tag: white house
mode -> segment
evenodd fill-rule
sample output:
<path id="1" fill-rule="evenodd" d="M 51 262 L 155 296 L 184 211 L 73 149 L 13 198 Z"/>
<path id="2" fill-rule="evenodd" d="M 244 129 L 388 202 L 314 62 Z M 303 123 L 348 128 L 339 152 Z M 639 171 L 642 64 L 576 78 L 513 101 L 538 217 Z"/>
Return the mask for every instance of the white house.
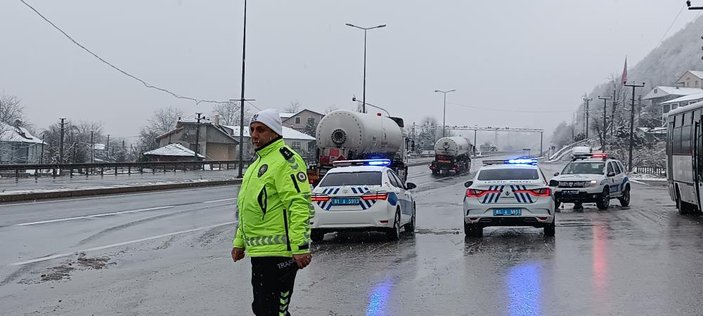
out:
<path id="1" fill-rule="evenodd" d="M 0 164 L 18 164 L 39 163 L 42 155 L 42 144 L 46 144 L 42 140 L 34 136 L 26 129 L 21 126 L 21 122 L 18 121 L 14 126 L 0 122 Z"/>

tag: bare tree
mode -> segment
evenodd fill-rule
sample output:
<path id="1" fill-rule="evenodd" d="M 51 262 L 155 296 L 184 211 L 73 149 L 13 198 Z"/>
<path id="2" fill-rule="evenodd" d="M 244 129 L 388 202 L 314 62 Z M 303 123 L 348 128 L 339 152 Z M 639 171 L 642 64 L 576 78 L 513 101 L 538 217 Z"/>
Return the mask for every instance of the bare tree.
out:
<path id="1" fill-rule="evenodd" d="M 175 128 L 176 124 L 183 115 L 183 113 L 180 109 L 173 107 L 169 107 L 160 109 L 154 112 L 153 116 L 147 121 L 147 125 L 140 130 L 139 140 L 139 144 L 138 146 L 141 152 L 151 150 L 157 148 L 158 144 L 156 140 L 157 137 Z"/>
<path id="2" fill-rule="evenodd" d="M 0 98 L 0 121 L 10 125 L 14 125 L 15 121 L 23 119 L 23 107 L 20 103 L 20 101 L 17 97 L 13 96 L 2 95 Z"/>
<path id="3" fill-rule="evenodd" d="M 302 104 L 296 100 L 295 101 L 291 101 L 289 105 L 286 107 L 285 107 L 283 111 L 289 113 L 295 113 L 299 112 L 300 108 L 301 108 Z"/>
<path id="4" fill-rule="evenodd" d="M 215 112 L 220 115 L 220 124 L 232 126 L 240 124 L 240 108 L 238 103 L 231 102 L 224 104 L 218 104 L 215 108 Z M 250 110 L 245 107 L 245 124 L 247 124 L 248 118 L 254 114 Z"/>

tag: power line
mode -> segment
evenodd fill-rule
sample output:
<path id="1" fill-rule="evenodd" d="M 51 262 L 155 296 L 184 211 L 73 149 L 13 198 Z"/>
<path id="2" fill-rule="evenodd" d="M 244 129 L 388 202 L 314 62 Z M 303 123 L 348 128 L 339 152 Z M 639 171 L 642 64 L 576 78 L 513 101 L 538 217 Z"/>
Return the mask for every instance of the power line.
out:
<path id="1" fill-rule="evenodd" d="M 205 100 L 186 96 L 182 96 L 167 89 L 152 85 L 120 68 L 107 61 L 81 44 L 64 31 L 42 14 L 39 11 L 23 0 L 18 0 L 21 2 L 53 27 L 60 32 L 73 43 L 97 59 L 120 73 L 139 82 L 148 88 L 157 90 L 168 94 L 176 98 L 194 101 L 198 105 L 201 103 L 210 103 L 223 104 L 228 103 L 227 101 Z"/>
<path id="2" fill-rule="evenodd" d="M 659 44 L 663 43 L 663 42 L 668 34 L 683 11 L 686 7 L 686 4 L 684 4 L 670 25 L 667 29 L 659 43 Z"/>

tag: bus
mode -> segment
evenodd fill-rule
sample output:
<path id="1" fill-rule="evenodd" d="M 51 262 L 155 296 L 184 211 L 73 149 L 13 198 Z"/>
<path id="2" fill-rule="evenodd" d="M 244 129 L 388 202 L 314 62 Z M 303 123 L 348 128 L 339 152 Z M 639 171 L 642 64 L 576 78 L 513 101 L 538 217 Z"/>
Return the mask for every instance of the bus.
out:
<path id="1" fill-rule="evenodd" d="M 701 205 L 703 190 L 703 147 L 702 126 L 703 102 L 699 102 L 684 107 L 680 107 L 668 113 L 667 120 L 667 143 L 666 147 L 667 163 L 667 177 L 669 193 L 672 200 L 676 202 L 676 206 L 680 214 L 694 214 L 701 213 Z"/>

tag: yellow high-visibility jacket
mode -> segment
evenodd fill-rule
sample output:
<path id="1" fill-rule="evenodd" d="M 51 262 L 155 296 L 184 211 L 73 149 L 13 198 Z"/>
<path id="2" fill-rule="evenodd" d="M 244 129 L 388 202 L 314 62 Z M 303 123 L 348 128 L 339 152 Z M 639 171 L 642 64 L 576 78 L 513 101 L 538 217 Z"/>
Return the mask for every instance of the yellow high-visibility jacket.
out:
<path id="1" fill-rule="evenodd" d="M 238 197 L 238 225 L 233 243 L 234 247 L 245 249 L 247 254 L 252 257 L 290 257 L 294 254 L 308 253 L 310 245 L 310 227 L 309 222 L 315 212 L 310 200 L 311 190 L 306 173 L 307 167 L 301 156 L 285 145 L 283 139 L 279 139 L 257 150 L 257 158 L 246 170 Z"/>

